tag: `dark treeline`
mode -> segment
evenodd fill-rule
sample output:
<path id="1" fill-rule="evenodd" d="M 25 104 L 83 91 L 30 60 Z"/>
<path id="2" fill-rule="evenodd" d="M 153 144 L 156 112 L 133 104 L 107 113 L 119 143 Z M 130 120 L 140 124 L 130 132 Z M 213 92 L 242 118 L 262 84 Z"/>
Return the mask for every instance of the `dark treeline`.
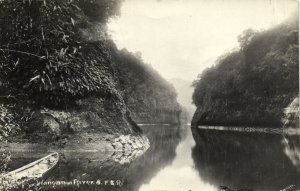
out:
<path id="1" fill-rule="evenodd" d="M 177 95 L 174 87 L 168 82 L 159 75 L 159 73 L 148 64 L 145 64 L 138 53 L 134 54 L 130 53 L 125 49 L 117 51 L 116 58 L 116 63 L 118 63 L 117 71 L 119 80 L 120 87 L 123 93 L 125 102 L 129 108 L 132 112 L 133 118 L 140 122 L 144 123 L 149 122 L 156 118 L 160 118 L 161 113 L 170 113 L 171 117 L 175 113 L 180 110 L 180 107 L 176 100 Z M 168 119 L 158 119 L 157 123 L 162 122 Z M 175 123 L 176 119 L 169 121 Z"/>
<path id="2" fill-rule="evenodd" d="M 193 123 L 212 124 L 214 123 L 228 125 L 280 125 L 280 120 L 283 114 L 282 109 L 288 105 L 298 94 L 299 90 L 298 85 L 299 84 L 298 77 L 299 70 L 298 61 L 298 19 L 295 18 L 269 30 L 258 32 L 249 29 L 239 36 L 240 49 L 226 54 L 220 57 L 214 66 L 205 70 L 192 85 L 196 88 L 193 95 L 193 101 L 198 108 L 194 118 Z"/>

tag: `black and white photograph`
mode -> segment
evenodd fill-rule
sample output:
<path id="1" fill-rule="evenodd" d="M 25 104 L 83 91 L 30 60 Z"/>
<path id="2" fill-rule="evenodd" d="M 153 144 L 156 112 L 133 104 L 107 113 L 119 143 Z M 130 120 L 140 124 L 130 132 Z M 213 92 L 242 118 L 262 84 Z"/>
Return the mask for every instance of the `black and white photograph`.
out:
<path id="1" fill-rule="evenodd" d="M 300 191 L 299 60 L 299 0 L 0 0 L 0 191 Z"/>

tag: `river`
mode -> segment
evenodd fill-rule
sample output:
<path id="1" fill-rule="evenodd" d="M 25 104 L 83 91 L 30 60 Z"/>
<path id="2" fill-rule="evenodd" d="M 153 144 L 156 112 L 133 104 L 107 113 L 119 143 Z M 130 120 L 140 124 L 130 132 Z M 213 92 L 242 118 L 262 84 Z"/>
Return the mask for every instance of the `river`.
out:
<path id="1" fill-rule="evenodd" d="M 259 191 L 300 190 L 300 136 L 285 136 L 278 134 L 274 134 L 208 130 L 204 128 L 191 130 L 190 126 L 177 127 L 173 126 L 142 126 L 144 132 L 149 138 L 151 146 L 144 154 L 136 158 L 130 158 L 122 159 L 122 153 L 98 152 L 60 152 L 61 160 L 58 167 L 49 177 L 43 189 L 49 191 L 56 190 L 65 191 L 84 190 L 82 191 L 99 190 L 134 191 L 206 191 L 233 190 L 248 191 L 252 190 Z M 17 153 L 12 152 L 12 161 L 9 165 L 9 169 L 14 169 L 37 159 L 46 154 L 36 151 Z M 79 185 L 79 181 L 94 181 L 94 185 Z M 97 180 L 101 185 L 96 184 Z"/>

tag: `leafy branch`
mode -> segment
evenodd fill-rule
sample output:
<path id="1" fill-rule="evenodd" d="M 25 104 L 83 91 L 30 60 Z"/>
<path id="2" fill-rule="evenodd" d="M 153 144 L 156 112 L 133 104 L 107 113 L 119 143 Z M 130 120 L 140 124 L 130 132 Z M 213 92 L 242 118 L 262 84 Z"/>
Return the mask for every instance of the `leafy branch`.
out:
<path id="1" fill-rule="evenodd" d="M 40 59 L 46 59 L 45 56 L 41 56 L 27 52 L 20 51 L 16 50 L 6 49 L 1 49 L 0 47 L 0 51 L 7 52 L 12 52 L 16 53 L 23 54 L 30 56 L 32 56 L 36 57 Z"/>

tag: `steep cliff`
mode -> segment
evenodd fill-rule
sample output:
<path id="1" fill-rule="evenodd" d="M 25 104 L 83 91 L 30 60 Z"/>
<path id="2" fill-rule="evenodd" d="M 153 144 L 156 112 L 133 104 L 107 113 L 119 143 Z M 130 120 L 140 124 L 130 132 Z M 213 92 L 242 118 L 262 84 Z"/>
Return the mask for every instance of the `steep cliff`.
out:
<path id="1" fill-rule="evenodd" d="M 140 67 L 145 78 L 141 81 L 133 79 L 141 75 L 140 71 L 123 63 L 123 51 L 119 51 L 106 33 L 106 25 L 108 18 L 118 15 L 121 1 L 117 0 L 82 0 L 62 1 L 58 0 L 48 1 L 33 0 L 29 1 L 17 1 L 9 0 L 0 2 L 1 9 L 0 14 L 0 67 L 1 71 L 0 80 L 0 96 L 1 110 L 10 112 L 0 112 L 4 117 L 1 121 L 0 136 L 5 135 L 6 137 L 13 132 L 19 135 L 18 140 L 24 138 L 33 141 L 39 141 L 63 139 L 69 135 L 84 133 L 132 134 L 140 137 L 141 131 L 134 120 L 139 120 L 140 110 L 152 120 L 155 116 L 151 108 L 160 109 L 165 108 L 170 113 L 170 107 L 177 104 L 176 95 L 171 88 L 166 89 L 167 83 L 157 73 L 153 74 L 154 70 L 146 67 L 141 63 L 135 67 Z M 162 107 L 152 107 L 155 101 L 159 101 Z M 14 125 L 4 126 L 11 123 L 20 128 L 14 128 Z M 9 140 L 17 138 L 12 136 Z M 130 93 L 134 88 L 134 94 Z M 151 86 L 151 82 L 156 84 Z"/>
<path id="2" fill-rule="evenodd" d="M 177 94 L 175 88 L 168 82 L 160 76 L 158 72 L 149 65 L 144 63 L 140 56 L 137 54 L 133 54 L 124 49 L 116 53 L 115 59 L 118 64 L 117 70 L 120 88 L 124 96 L 124 100 L 131 112 L 131 115 L 135 122 L 140 123 L 152 123 L 160 124 L 164 123 L 173 124 L 178 124 L 180 121 L 180 114 L 182 110 L 177 101 Z"/>
<path id="3" fill-rule="evenodd" d="M 217 125 L 240 125 L 263 126 L 282 126 L 282 117 L 284 117 L 284 109 L 298 96 L 299 88 L 298 73 L 299 75 L 298 56 L 298 19 L 294 18 L 284 23 L 267 31 L 257 32 L 249 29 L 242 34 L 238 39 L 240 43 L 240 49 L 236 51 L 228 53 L 218 59 L 217 63 L 212 67 L 205 70 L 194 83 L 195 90 L 193 96 L 193 100 L 197 107 L 192 121 L 193 125 L 206 124 Z"/>
<path id="4" fill-rule="evenodd" d="M 112 62 L 112 54 L 111 43 L 105 33 L 105 24 L 109 16 L 115 15 L 120 4 L 120 1 L 88 1 L 79 0 L 73 1 L 1 1 L 1 35 L 0 39 L 2 47 L 0 55 L 1 59 L 1 70 L 4 75 L 1 76 L 1 102 L 8 105 L 15 104 L 12 108 L 22 121 L 21 129 L 29 133 L 35 132 L 52 134 L 58 136 L 65 132 L 76 132 L 94 130 L 110 133 L 141 133 L 140 129 L 130 118 L 129 112 L 117 87 L 117 80 L 114 75 L 116 66 Z"/>
<path id="5" fill-rule="evenodd" d="M 295 127 L 300 128 L 299 123 L 300 112 L 299 107 L 299 97 L 297 97 L 287 106 L 289 107 L 284 108 L 284 115 L 282 119 L 283 126 L 286 128 L 289 127 Z"/>

